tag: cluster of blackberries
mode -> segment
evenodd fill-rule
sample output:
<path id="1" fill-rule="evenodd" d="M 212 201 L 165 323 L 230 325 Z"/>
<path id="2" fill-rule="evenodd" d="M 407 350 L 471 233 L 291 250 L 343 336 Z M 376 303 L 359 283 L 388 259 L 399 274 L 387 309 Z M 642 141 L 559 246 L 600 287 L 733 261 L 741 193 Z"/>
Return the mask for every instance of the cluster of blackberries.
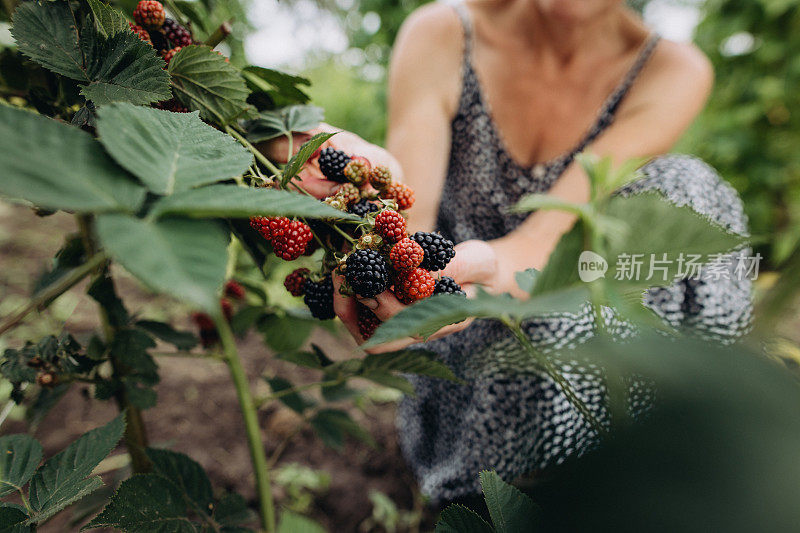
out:
<path id="1" fill-rule="evenodd" d="M 322 320 L 334 318 L 332 272 L 334 268 L 343 273 L 342 294 L 371 298 L 390 290 L 403 304 L 409 304 L 436 294 L 465 294 L 452 278 L 434 274 L 446 267 L 455 255 L 453 242 L 436 233 L 419 232 L 409 235 L 405 218 L 401 212 L 410 208 L 414 202 L 414 193 L 409 187 L 394 181 L 390 170 L 384 166 L 374 166 L 364 157 L 352 156 L 333 148 L 325 148 L 318 154 L 317 163 L 325 178 L 342 184 L 333 195 L 322 200 L 334 208 L 355 214 L 362 219 L 359 223 L 338 225 L 334 222 L 319 221 L 311 227 L 304 222 L 281 217 L 253 217 L 250 221 L 252 227 L 271 244 L 276 255 L 290 261 L 309 251 L 311 242 L 321 243 L 325 250 L 322 270 L 313 273 L 306 268 L 298 268 L 286 277 L 284 285 L 293 296 L 302 297 L 314 317 Z M 358 326 L 362 337 L 369 338 L 380 323 L 378 317 L 366 307 L 358 305 Z"/>
<path id="2" fill-rule="evenodd" d="M 173 56 L 183 47 L 193 44 L 194 40 L 190 30 L 182 26 L 173 19 L 167 18 L 163 5 L 158 0 L 141 0 L 137 5 L 133 13 L 135 24 L 129 22 L 130 30 L 141 38 L 140 39 L 156 49 L 168 65 Z"/>

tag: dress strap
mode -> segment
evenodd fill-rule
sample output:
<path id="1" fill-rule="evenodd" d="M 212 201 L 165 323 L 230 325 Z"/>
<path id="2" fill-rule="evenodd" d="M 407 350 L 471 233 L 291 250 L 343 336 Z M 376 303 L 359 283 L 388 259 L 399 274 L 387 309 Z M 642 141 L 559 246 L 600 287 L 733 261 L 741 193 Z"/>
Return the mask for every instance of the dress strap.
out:
<path id="1" fill-rule="evenodd" d="M 473 39 L 473 25 L 471 16 L 465 3 L 463 0 L 442 0 L 443 3 L 452 7 L 458 16 L 463 28 L 464 36 L 464 46 L 465 62 L 468 62 L 471 54 Z"/>

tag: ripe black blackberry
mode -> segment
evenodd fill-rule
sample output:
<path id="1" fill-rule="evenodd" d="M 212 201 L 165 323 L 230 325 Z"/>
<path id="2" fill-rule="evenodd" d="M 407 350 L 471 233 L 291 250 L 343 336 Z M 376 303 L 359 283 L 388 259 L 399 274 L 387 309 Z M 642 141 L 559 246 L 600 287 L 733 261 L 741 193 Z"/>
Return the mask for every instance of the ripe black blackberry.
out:
<path id="1" fill-rule="evenodd" d="M 348 210 L 349 212 L 357 215 L 362 218 L 366 216 L 368 213 L 380 211 L 380 207 L 374 203 L 369 201 L 365 199 L 362 199 L 357 202 L 351 205 Z"/>
<path id="2" fill-rule="evenodd" d="M 181 47 L 191 45 L 193 40 L 190 32 L 176 21 L 170 18 L 166 18 L 163 24 L 162 29 L 167 39 L 171 42 L 173 47 Z"/>
<path id="3" fill-rule="evenodd" d="M 387 290 L 390 284 L 389 267 L 386 261 L 381 254 L 374 250 L 362 249 L 351 253 L 346 260 L 345 277 L 351 288 L 359 295 L 366 298 L 371 298 Z"/>
<path id="4" fill-rule="evenodd" d="M 421 232 L 417 232 L 410 237 L 419 244 L 423 249 L 424 253 L 424 257 L 420 267 L 430 271 L 437 271 L 443 269 L 455 255 L 454 244 L 449 240 L 437 233 Z"/>
<path id="5" fill-rule="evenodd" d="M 466 296 L 465 292 L 459 284 L 451 277 L 447 276 L 443 276 L 435 282 L 434 295 L 439 294 L 457 294 Z"/>
<path id="6" fill-rule="evenodd" d="M 306 281 L 305 287 L 304 302 L 309 309 L 313 317 L 322 320 L 334 319 L 335 315 L 333 304 L 333 287 L 331 275 L 327 274 L 322 280 L 316 282 L 310 279 Z"/>
<path id="7" fill-rule="evenodd" d="M 344 182 L 348 180 L 343 173 L 345 167 L 351 158 L 341 151 L 333 148 L 326 148 L 321 150 L 318 160 L 320 170 L 327 179 L 339 182 Z"/>

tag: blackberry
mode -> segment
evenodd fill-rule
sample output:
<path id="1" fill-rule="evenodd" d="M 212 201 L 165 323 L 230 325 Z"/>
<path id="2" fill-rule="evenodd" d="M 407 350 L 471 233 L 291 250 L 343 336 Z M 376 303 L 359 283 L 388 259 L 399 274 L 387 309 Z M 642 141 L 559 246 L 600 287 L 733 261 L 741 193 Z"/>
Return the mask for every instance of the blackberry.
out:
<path id="1" fill-rule="evenodd" d="M 406 221 L 398 212 L 387 209 L 377 215 L 375 219 L 374 231 L 389 243 L 395 243 L 406 237 Z"/>
<path id="2" fill-rule="evenodd" d="M 333 319 L 335 316 L 333 305 L 333 285 L 331 275 L 327 274 L 322 280 L 316 282 L 310 279 L 306 280 L 305 287 L 304 302 L 309 309 L 313 317 L 320 320 L 326 320 Z"/>
<path id="3" fill-rule="evenodd" d="M 423 248 L 424 256 L 423 260 L 420 266 L 424 269 L 431 271 L 435 271 L 443 269 L 452 259 L 455 256 L 454 243 L 437 233 L 417 232 L 410 237 L 419 244 Z"/>
<path id="4" fill-rule="evenodd" d="M 190 45 L 194 42 L 189 31 L 173 19 L 166 18 L 163 24 L 162 28 L 167 39 L 171 42 L 173 47 L 181 47 Z"/>
<path id="5" fill-rule="evenodd" d="M 182 48 L 183 47 L 174 47 L 174 48 L 167 50 L 162 56 L 167 66 L 169 65 L 171 60 Z"/>
<path id="6" fill-rule="evenodd" d="M 171 48 L 171 46 L 164 33 L 162 30 L 158 29 L 159 30 L 149 30 L 148 33 L 151 40 L 152 45 L 159 53 L 163 53 Z"/>
<path id="7" fill-rule="evenodd" d="M 309 270 L 308 268 L 298 268 L 288 275 L 287 276 L 284 281 L 284 285 L 288 292 L 294 296 L 303 296 L 305 292 L 305 287 L 308 276 Z"/>
<path id="8" fill-rule="evenodd" d="M 457 294 L 466 296 L 465 292 L 457 282 L 452 277 L 444 276 L 436 281 L 434 290 L 434 294 Z"/>
<path id="9" fill-rule="evenodd" d="M 432 295 L 435 289 L 435 280 L 430 272 L 422 268 L 414 268 L 413 270 L 405 271 L 400 273 L 394 283 L 394 293 L 400 302 L 404 304 L 409 305 L 417 301 L 428 297 Z"/>
<path id="10" fill-rule="evenodd" d="M 163 5 L 159 2 L 155 0 L 142 0 L 137 5 L 133 13 L 133 17 L 137 24 L 149 30 L 161 28 L 165 20 L 165 13 Z"/>
<path id="11" fill-rule="evenodd" d="M 388 289 L 390 282 L 388 264 L 381 254 L 376 251 L 367 249 L 353 251 L 346 261 L 345 277 L 351 288 L 359 295 L 366 298 L 372 298 Z"/>
<path id="12" fill-rule="evenodd" d="M 367 340 L 372 336 L 377 328 L 381 325 L 381 321 L 370 309 L 358 303 L 357 312 L 357 321 L 359 332 L 363 339 Z"/>
<path id="13" fill-rule="evenodd" d="M 135 34 L 144 42 L 148 44 L 152 45 L 151 39 L 147 31 L 142 27 L 138 25 L 128 22 L 129 27 L 131 31 Z"/>
<path id="14" fill-rule="evenodd" d="M 246 292 L 243 286 L 234 280 L 230 280 L 225 283 L 224 289 L 224 294 L 228 297 L 237 300 L 244 300 L 246 296 Z"/>
<path id="15" fill-rule="evenodd" d="M 348 210 L 350 213 L 355 214 L 363 218 L 369 213 L 380 211 L 380 207 L 374 203 L 369 201 L 365 199 L 362 199 L 357 202 L 351 205 Z"/>
<path id="16" fill-rule="evenodd" d="M 415 241 L 407 237 L 393 245 L 390 251 L 390 260 L 394 268 L 398 271 L 402 271 L 411 270 L 419 266 L 424 257 L 424 252 L 421 246 Z"/>
<path id="17" fill-rule="evenodd" d="M 351 158 L 341 151 L 333 148 L 326 148 L 321 150 L 318 158 L 318 162 L 320 170 L 327 179 L 338 182 L 345 182 L 347 179 L 343 172 L 346 165 L 350 162 Z"/>

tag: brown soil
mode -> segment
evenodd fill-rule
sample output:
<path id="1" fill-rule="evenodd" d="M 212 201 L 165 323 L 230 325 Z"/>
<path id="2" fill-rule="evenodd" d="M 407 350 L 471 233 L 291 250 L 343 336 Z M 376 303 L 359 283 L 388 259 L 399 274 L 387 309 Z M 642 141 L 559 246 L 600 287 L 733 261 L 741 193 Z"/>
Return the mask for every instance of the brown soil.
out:
<path id="1" fill-rule="evenodd" d="M 206 469 L 216 490 L 237 490 L 255 507 L 254 485 L 243 425 L 234 390 L 225 365 L 210 358 L 159 357 L 162 381 L 158 386 L 158 406 L 144 413 L 151 444 L 186 453 Z M 294 436 L 276 463 L 277 468 L 292 462 L 330 473 L 330 488 L 315 497 L 308 513 L 333 532 L 356 532 L 373 511 L 368 492 L 377 489 L 393 500 L 401 512 L 422 507 L 416 485 L 400 454 L 394 426 L 395 403 L 368 402 L 359 409 L 350 403 L 338 404 L 369 430 L 378 444 L 377 449 L 349 440 L 341 453 L 325 447 L 307 426 Z M 76 229 L 72 217 L 61 213 L 41 219 L 28 209 L 0 203 L 0 316 L 4 316 L 25 300 L 34 276 L 46 266 L 66 235 Z M 35 435 L 44 444 L 46 456 L 54 454 L 84 432 L 109 420 L 117 411 L 112 404 L 91 399 L 91 392 L 76 385 L 36 429 Z M 83 294 L 86 285 L 78 285 L 42 314 L 29 316 L 23 325 L 0 339 L 0 348 L 19 346 L 25 340 L 66 329 L 82 341 L 97 327 L 94 302 Z M 260 377 L 277 375 L 301 383 L 318 379 L 316 373 L 275 359 L 257 335 L 250 335 L 238 343 L 255 394 L 269 391 Z M 149 293 L 123 271 L 115 271 L 119 291 L 133 314 L 172 322 L 176 327 L 189 328 L 188 309 L 171 300 Z M 293 432 L 299 420 L 284 408 L 270 406 L 259 414 L 268 457 L 273 454 L 278 444 Z M 336 336 L 320 329 L 311 338 L 333 358 L 349 357 L 355 345 L 343 336 Z M 45 533 L 77 530 L 79 526 L 68 526 L 73 513 L 66 510 L 39 530 Z M 2 435 L 29 430 L 17 411 L 0 428 Z M 422 515 L 422 530 L 432 530 L 433 517 L 427 509 Z M 278 486 L 274 493 L 279 507 L 288 503 L 288 495 Z M 108 483 L 114 483 L 114 474 L 105 476 Z"/>

